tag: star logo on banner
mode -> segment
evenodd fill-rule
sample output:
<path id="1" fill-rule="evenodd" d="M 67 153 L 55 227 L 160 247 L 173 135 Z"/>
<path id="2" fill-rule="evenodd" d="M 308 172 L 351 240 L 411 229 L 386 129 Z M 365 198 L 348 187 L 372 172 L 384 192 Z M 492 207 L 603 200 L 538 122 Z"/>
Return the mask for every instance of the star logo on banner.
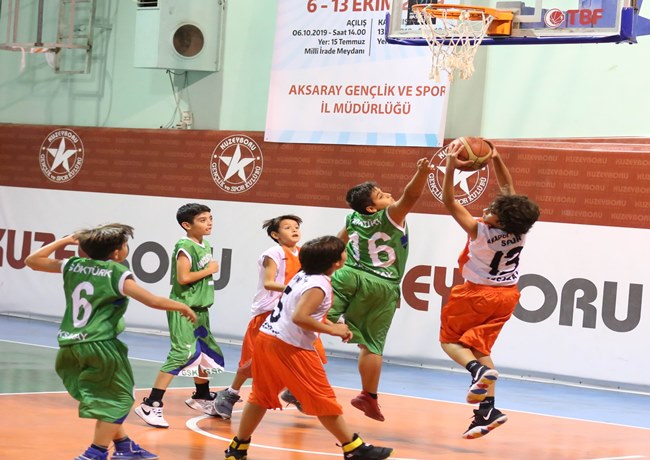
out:
<path id="1" fill-rule="evenodd" d="M 467 206 L 480 198 L 487 188 L 489 180 L 489 165 L 481 169 L 468 171 L 455 170 L 454 174 L 453 183 L 455 193 L 455 197 L 463 206 Z M 432 158 L 431 162 L 436 165 L 436 169 L 434 173 L 429 174 L 427 181 L 429 189 L 432 194 L 438 201 L 442 202 L 442 186 L 446 169 L 446 153 L 441 150 Z"/>
<path id="2" fill-rule="evenodd" d="M 466 194 L 470 194 L 470 187 L 468 184 L 468 179 L 472 176 L 478 173 L 478 170 L 468 171 L 455 170 L 453 183 L 454 187 L 458 186 L 460 183 L 460 189 Z M 436 166 L 439 172 L 444 175 L 445 173 L 446 167 L 442 166 Z"/>
<path id="3" fill-rule="evenodd" d="M 70 166 L 68 160 L 71 156 L 77 153 L 77 148 L 66 150 L 65 138 L 61 138 L 58 148 L 47 148 L 47 150 L 53 158 L 51 166 L 50 165 L 51 170 L 56 170 L 62 164 L 64 168 L 67 172 L 70 172 Z"/>
<path id="4" fill-rule="evenodd" d="M 242 181 L 246 181 L 246 176 L 244 168 L 256 160 L 253 158 L 242 158 L 241 147 L 240 145 L 237 145 L 234 153 L 231 157 L 221 156 L 219 159 L 228 166 L 228 168 L 223 179 L 228 180 L 236 174 Z"/>
<path id="5" fill-rule="evenodd" d="M 84 158 L 84 149 L 83 144 L 80 138 L 74 131 L 67 129 L 57 129 L 46 136 L 41 146 L 39 154 L 39 164 L 44 175 L 50 180 L 57 183 L 67 182 L 73 178 L 80 172 Z"/>
<path id="6" fill-rule="evenodd" d="M 245 135 L 232 135 L 222 140 L 213 150 L 210 161 L 210 169 L 213 180 L 217 186 L 227 193 L 241 193 L 245 192 L 254 186 L 260 178 L 263 168 L 263 161 L 262 150 L 255 140 Z"/>

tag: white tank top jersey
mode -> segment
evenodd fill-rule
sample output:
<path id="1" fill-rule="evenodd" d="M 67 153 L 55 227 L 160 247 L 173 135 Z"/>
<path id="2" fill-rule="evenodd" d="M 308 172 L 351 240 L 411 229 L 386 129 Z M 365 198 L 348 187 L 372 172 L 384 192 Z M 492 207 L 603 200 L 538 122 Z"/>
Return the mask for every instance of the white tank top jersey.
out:
<path id="1" fill-rule="evenodd" d="M 285 260 L 286 255 L 282 246 L 277 245 L 268 249 L 262 253 L 257 262 L 258 270 L 258 283 L 256 293 L 253 299 L 253 303 L 251 309 L 251 313 L 253 317 L 272 310 L 282 294 L 282 292 L 268 290 L 264 288 L 264 259 L 267 257 L 274 261 L 277 267 L 277 273 L 274 281 L 280 284 L 284 284 L 285 280 L 286 265 Z M 298 254 L 297 248 L 294 254 Z"/>
<path id="2" fill-rule="evenodd" d="M 516 236 L 508 233 L 479 221 L 476 239 L 469 241 L 460 259 L 461 271 L 463 278 L 468 281 L 477 284 L 495 286 L 504 286 L 516 284 L 519 278 L 519 257 L 525 243 L 525 235 Z"/>
<path id="3" fill-rule="evenodd" d="M 295 324 L 292 320 L 292 316 L 300 299 L 305 292 L 314 288 L 322 290 L 325 295 L 324 300 L 311 316 L 319 322 L 323 320 L 332 303 L 332 290 L 330 277 L 322 274 L 316 275 L 307 275 L 301 270 L 290 282 L 281 297 L 273 312 L 261 326 L 259 331 L 276 337 L 285 342 L 297 347 L 310 350 L 314 349 L 313 343 L 318 338 L 318 333 L 306 330 Z"/>

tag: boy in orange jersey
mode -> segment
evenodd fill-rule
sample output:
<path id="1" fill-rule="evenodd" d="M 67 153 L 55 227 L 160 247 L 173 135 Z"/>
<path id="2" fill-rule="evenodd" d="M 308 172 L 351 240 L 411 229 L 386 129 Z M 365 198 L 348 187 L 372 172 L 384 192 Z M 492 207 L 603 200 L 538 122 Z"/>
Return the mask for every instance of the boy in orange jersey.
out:
<path id="1" fill-rule="evenodd" d="M 224 419 L 231 419 L 233 405 L 240 400 L 239 391 L 246 380 L 252 376 L 251 370 L 253 343 L 261 325 L 272 311 L 289 281 L 300 270 L 300 262 L 298 256 L 300 248 L 298 246 L 301 236 L 300 227 L 303 219 L 294 215 L 283 215 L 264 222 L 263 227 L 267 232 L 268 236 L 277 244 L 263 252 L 258 260 L 258 285 L 251 309 L 252 316 L 243 340 L 241 355 L 237 372 L 231 384 L 227 389 L 217 392 L 214 404 L 216 413 Z M 289 399 L 292 395 L 283 393 L 283 399 Z"/>
<path id="2" fill-rule="evenodd" d="M 466 439 L 480 438 L 507 421 L 507 416 L 495 408 L 495 385 L 498 375 L 490 355 L 492 347 L 505 323 L 512 315 L 521 295 L 517 289 L 519 257 L 524 246 L 527 233 L 539 217 L 539 207 L 526 196 L 515 194 L 511 175 L 498 152 L 493 148 L 492 163 L 501 192 L 484 211 L 481 219 L 475 219 L 454 197 L 453 181 L 455 169 L 468 163 L 457 158 L 458 153 L 464 146 L 456 139 L 448 147 L 446 170 L 443 183 L 443 202 L 451 215 L 468 235 L 468 242 L 459 260 L 460 269 L 466 283 L 453 287 L 448 301 L 441 311 L 440 343 L 445 353 L 472 374 L 472 380 L 466 399 L 469 404 L 481 403 L 474 413 L 474 419 L 462 436 Z"/>
<path id="3" fill-rule="evenodd" d="M 349 429 L 342 415 L 342 409 L 327 378 L 320 358 L 314 346 L 319 332 L 349 340 L 353 335 L 344 323 L 333 323 L 325 318 L 332 301 L 331 274 L 342 266 L 346 260 L 345 243 L 337 237 L 326 236 L 309 241 L 302 246 L 299 257 L 302 267 L 301 271 L 291 280 L 274 309 L 262 325 L 255 341 L 255 358 L 252 363 L 253 388 L 243 412 L 238 430 L 225 453 L 225 460 L 246 460 L 251 436 L 263 418 L 267 410 L 281 408 L 278 395 L 283 388 L 288 388 L 301 402 L 304 413 L 316 416 L 326 429 L 332 433 L 341 444 L 344 456 L 347 460 L 384 459 L 391 455 L 393 449 L 365 444 L 360 437 Z"/>

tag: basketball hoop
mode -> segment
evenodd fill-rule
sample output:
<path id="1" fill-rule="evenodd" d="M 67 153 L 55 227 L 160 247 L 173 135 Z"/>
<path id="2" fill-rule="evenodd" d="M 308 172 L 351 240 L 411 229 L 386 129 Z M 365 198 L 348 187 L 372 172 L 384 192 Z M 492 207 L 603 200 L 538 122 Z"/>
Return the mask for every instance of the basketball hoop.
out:
<path id="1" fill-rule="evenodd" d="M 444 4 L 417 4 L 412 9 L 422 27 L 422 33 L 432 53 L 432 63 L 429 77 L 440 83 L 440 72 L 444 70 L 448 73 L 450 82 L 454 81 L 455 71 L 459 72 L 461 80 L 470 78 L 474 71 L 473 63 L 478 47 L 486 35 L 510 35 L 513 15 L 512 11 L 497 10 L 492 8 L 468 5 Z"/>

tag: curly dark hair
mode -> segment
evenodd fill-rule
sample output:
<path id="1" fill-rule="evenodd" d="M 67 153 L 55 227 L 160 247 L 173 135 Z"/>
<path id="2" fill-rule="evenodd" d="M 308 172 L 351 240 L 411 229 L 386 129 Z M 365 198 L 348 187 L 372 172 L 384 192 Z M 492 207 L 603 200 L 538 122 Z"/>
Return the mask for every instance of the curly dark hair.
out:
<path id="1" fill-rule="evenodd" d="M 299 216 L 289 214 L 276 217 L 265 221 L 263 224 L 262 228 L 266 229 L 268 236 L 276 242 L 279 241 L 272 236 L 272 232 L 278 232 L 280 225 L 283 220 L 292 220 L 296 222 L 299 226 L 302 224 L 302 220 Z"/>
<path id="2" fill-rule="evenodd" d="M 375 182 L 368 181 L 357 185 L 348 190 L 346 197 L 347 204 L 354 210 L 362 214 L 369 215 L 370 213 L 365 209 L 369 206 L 373 206 L 372 195 L 373 190 L 378 187 Z"/>
<path id="3" fill-rule="evenodd" d="M 489 210 L 496 215 L 503 230 L 511 234 L 518 235 L 522 235 L 527 233 L 538 219 L 540 215 L 540 211 L 537 204 L 524 195 L 498 195 L 490 205 Z"/>
<path id="4" fill-rule="evenodd" d="M 127 225 L 116 223 L 112 223 L 90 229 L 86 229 L 75 232 L 80 248 L 91 258 L 97 260 L 107 260 L 115 250 L 120 249 L 125 242 L 131 237 L 132 239 L 134 231 L 133 227 Z"/>
<path id="5" fill-rule="evenodd" d="M 299 254 L 299 258 L 301 265 L 301 269 L 307 274 L 323 274 L 335 263 L 341 260 L 342 254 L 345 249 L 345 244 L 340 238 L 333 236 L 323 236 L 308 241 L 302 246 Z"/>

